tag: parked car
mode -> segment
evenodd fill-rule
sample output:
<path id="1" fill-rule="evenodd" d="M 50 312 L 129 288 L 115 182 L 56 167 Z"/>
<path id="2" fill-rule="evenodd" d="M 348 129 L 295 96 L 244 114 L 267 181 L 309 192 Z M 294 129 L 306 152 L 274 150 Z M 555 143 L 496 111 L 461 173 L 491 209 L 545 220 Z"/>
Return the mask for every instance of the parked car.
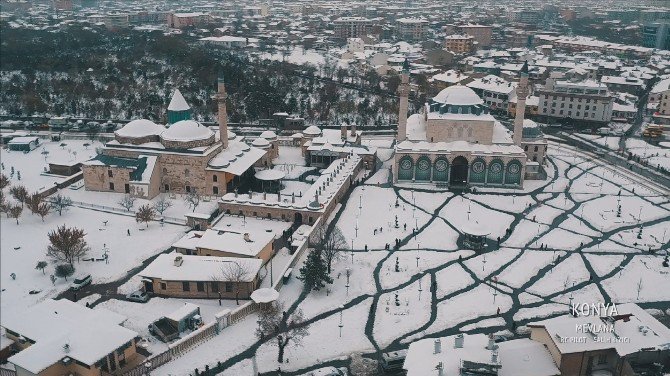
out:
<path id="1" fill-rule="evenodd" d="M 71 289 L 76 291 L 92 283 L 92 279 L 90 275 L 85 275 L 83 276 L 78 277 L 72 282 L 71 287 Z"/>
<path id="2" fill-rule="evenodd" d="M 347 368 L 343 367 L 338 368 L 330 366 L 311 371 L 302 376 L 348 376 Z"/>
<path id="3" fill-rule="evenodd" d="M 403 365 L 407 354 L 407 350 L 400 350 L 396 351 L 388 352 L 382 354 L 382 361 L 379 363 L 384 373 L 397 373 L 403 371 Z"/>
<path id="4" fill-rule="evenodd" d="M 149 296 L 146 292 L 138 290 L 127 295 L 126 299 L 130 301 L 144 303 L 148 301 L 149 300 Z"/>

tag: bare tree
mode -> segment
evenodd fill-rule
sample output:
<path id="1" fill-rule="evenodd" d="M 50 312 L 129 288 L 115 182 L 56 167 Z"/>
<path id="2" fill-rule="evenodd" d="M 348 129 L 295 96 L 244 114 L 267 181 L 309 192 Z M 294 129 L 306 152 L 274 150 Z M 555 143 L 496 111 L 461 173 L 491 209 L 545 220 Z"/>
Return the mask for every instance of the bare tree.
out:
<path id="1" fill-rule="evenodd" d="M 44 218 L 49 214 L 51 207 L 50 203 L 44 202 L 43 196 L 37 193 L 33 193 L 27 200 L 26 204 L 33 214 L 39 215 L 42 221 L 44 222 Z"/>
<path id="2" fill-rule="evenodd" d="M 201 199 L 201 197 L 199 193 L 194 189 L 192 189 L 192 191 L 187 194 L 184 199 L 186 203 L 187 203 L 189 207 L 192 207 L 192 211 L 195 212 L 195 210 L 199 204 Z"/>
<path id="3" fill-rule="evenodd" d="M 128 211 L 129 211 L 134 207 L 136 200 L 137 199 L 129 194 L 127 194 L 123 196 L 123 198 L 117 203 Z"/>
<path id="4" fill-rule="evenodd" d="M 146 204 L 146 205 L 141 206 L 138 210 L 136 214 L 136 221 L 145 223 L 147 228 L 150 221 L 154 220 L 156 213 L 155 209 L 150 204 Z"/>
<path id="5" fill-rule="evenodd" d="M 154 204 L 153 206 L 156 212 L 157 212 L 162 216 L 164 212 L 168 209 L 173 206 L 173 205 L 172 201 L 164 196 L 161 196 Z"/>
<path id="6" fill-rule="evenodd" d="M 234 283 L 234 287 L 236 302 L 237 305 L 239 305 L 239 301 L 240 287 L 242 283 L 247 282 L 251 274 L 249 269 L 246 264 L 244 266 L 238 262 L 230 261 L 232 262 L 226 262 L 221 268 L 221 278 L 214 280 L 221 280 L 230 283 Z"/>
<path id="7" fill-rule="evenodd" d="M 28 192 L 25 186 L 19 185 L 15 185 L 17 186 L 12 186 L 9 191 L 12 196 L 13 197 L 18 201 L 21 203 L 22 208 L 24 204 L 28 198 Z"/>
<path id="8" fill-rule="evenodd" d="M 3 189 L 9 185 L 9 180 L 5 174 L 0 174 L 0 190 Z"/>
<path id="9" fill-rule="evenodd" d="M 332 263 L 343 255 L 343 250 L 345 250 L 347 245 L 346 243 L 346 239 L 337 225 L 332 231 L 328 231 L 327 226 L 321 226 L 311 235 L 311 241 L 316 251 L 320 252 L 323 259 L 326 263 L 329 275 L 331 273 Z"/>
<path id="10" fill-rule="evenodd" d="M 262 340 L 269 338 L 276 337 L 276 344 L 278 348 L 278 362 L 283 364 L 283 359 L 285 347 L 291 342 L 296 346 L 301 346 L 303 338 L 309 334 L 308 330 L 309 326 L 305 324 L 302 310 L 298 309 L 290 315 L 285 311 L 280 303 L 275 303 L 259 312 L 258 327 L 256 330 L 256 336 Z"/>
<path id="11" fill-rule="evenodd" d="M 48 233 L 50 243 L 47 248 L 47 255 L 57 261 L 66 262 L 71 265 L 73 265 L 74 260 L 79 258 L 85 256 L 89 249 L 88 245 L 84 238 L 85 234 L 83 229 L 79 229 L 74 227 L 70 228 L 63 225 Z"/>
<path id="12" fill-rule="evenodd" d="M 50 213 L 51 207 L 49 204 L 50 203 L 42 202 L 35 208 L 34 207 L 33 213 L 39 215 L 42 221 L 43 222 L 44 222 L 44 218 Z"/>
<path id="13" fill-rule="evenodd" d="M 18 220 L 22 213 L 24 207 L 17 205 L 13 206 L 10 206 L 8 210 L 8 214 L 9 218 L 12 218 L 16 219 L 17 226 L 19 224 L 19 220 Z"/>
<path id="14" fill-rule="evenodd" d="M 60 214 L 61 216 L 63 211 L 67 211 L 72 204 L 72 200 L 68 197 L 60 194 L 55 195 L 51 200 L 51 207 Z"/>

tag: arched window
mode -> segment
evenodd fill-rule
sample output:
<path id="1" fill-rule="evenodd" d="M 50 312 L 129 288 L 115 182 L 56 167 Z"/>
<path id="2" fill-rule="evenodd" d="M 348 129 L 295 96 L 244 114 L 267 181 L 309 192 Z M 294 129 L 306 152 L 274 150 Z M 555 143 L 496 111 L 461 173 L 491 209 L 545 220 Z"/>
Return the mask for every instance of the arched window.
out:
<path id="1" fill-rule="evenodd" d="M 218 182 L 218 177 L 217 175 L 213 175 L 212 178 L 213 182 Z"/>
<path id="2" fill-rule="evenodd" d="M 168 172 L 167 168 L 164 167 L 162 170 L 163 175 L 166 175 Z"/>
<path id="3" fill-rule="evenodd" d="M 522 164 L 517 160 L 512 160 L 507 164 L 507 168 L 505 176 L 505 184 L 512 184 L 519 185 L 521 181 L 521 176 Z"/>
<path id="4" fill-rule="evenodd" d="M 470 183 L 485 183 L 486 167 L 486 162 L 481 158 L 477 158 L 471 163 L 470 172 Z"/>
<path id="5" fill-rule="evenodd" d="M 184 171 L 184 175 L 185 177 L 189 177 L 190 176 L 190 172 L 189 169 L 185 169 Z"/>
<path id="6" fill-rule="evenodd" d="M 493 184 L 503 184 L 503 174 L 504 166 L 503 162 L 499 159 L 494 159 L 489 165 L 487 172 L 488 176 L 487 178 L 487 182 Z"/>
<path id="7" fill-rule="evenodd" d="M 443 157 L 438 157 L 435 161 L 433 168 L 433 180 L 439 182 L 447 182 L 448 180 L 449 168 L 449 164 L 447 159 Z"/>
<path id="8" fill-rule="evenodd" d="M 430 160 L 427 156 L 421 156 L 417 161 L 415 169 L 415 180 L 420 181 L 429 181 L 431 177 L 431 170 L 432 164 Z"/>
<path id="9" fill-rule="evenodd" d="M 400 159 L 398 167 L 398 180 L 412 180 L 413 174 L 414 163 L 411 157 L 405 156 Z"/>

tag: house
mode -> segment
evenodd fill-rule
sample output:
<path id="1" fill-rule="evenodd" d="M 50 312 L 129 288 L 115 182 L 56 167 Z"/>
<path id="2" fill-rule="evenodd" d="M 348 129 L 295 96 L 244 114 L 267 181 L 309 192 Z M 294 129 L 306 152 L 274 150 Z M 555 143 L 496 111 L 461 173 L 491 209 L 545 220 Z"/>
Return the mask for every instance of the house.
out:
<path id="1" fill-rule="evenodd" d="M 482 334 L 467 335 L 463 334 L 441 338 L 428 338 L 417 341 L 410 344 L 403 366 L 409 376 L 440 375 L 478 375 L 501 376 L 558 376 L 560 373 L 547 349 L 540 343 L 526 338 L 503 342 L 498 344 L 494 342 L 493 337 Z"/>
<path id="2" fill-rule="evenodd" d="M 273 254 L 273 250 L 274 232 L 254 231 L 250 229 L 239 231 L 216 229 L 208 229 L 204 231 L 194 231 L 190 232 L 172 245 L 177 252 L 188 255 L 224 257 L 255 258 L 262 260 L 263 264 L 269 261 Z"/>
<path id="3" fill-rule="evenodd" d="M 142 278 L 145 292 L 159 296 L 182 298 L 222 298 L 231 299 L 235 298 L 248 299 L 252 292 L 257 288 L 259 281 L 258 274 L 263 263 L 261 259 L 249 258 L 206 256 L 183 255 L 176 252 L 168 254 L 161 254 L 143 270 L 139 274 Z"/>
<path id="4" fill-rule="evenodd" d="M 8 146 L 10 150 L 17 151 L 21 151 L 28 152 L 34 150 L 39 144 L 39 138 L 35 136 L 24 136 L 20 137 L 14 137 L 8 142 Z"/>
<path id="5" fill-rule="evenodd" d="M 91 309 L 68 300 L 58 300 L 48 299 L 29 308 L 18 311 L 2 312 L 1 325 L 6 331 L 6 338 L 14 342 L 13 349 L 18 352 L 7 360 L 16 367 L 17 375 L 65 375 L 74 374 L 83 376 L 107 374 L 120 374 L 142 362 L 145 358 L 136 352 L 137 333 L 122 326 L 127 317 L 99 308 Z"/>
<path id="6" fill-rule="evenodd" d="M 640 374 L 635 372 L 634 367 L 641 366 L 650 366 L 654 363 L 670 366 L 670 329 L 665 326 L 637 305 L 633 303 L 616 305 L 616 313 L 606 310 L 611 314 L 567 315 L 528 324 L 531 331 L 531 339 L 543 344 L 548 350 L 563 375 L 585 376 L 594 374 L 598 370 L 603 374 L 612 374 L 624 376 Z"/>

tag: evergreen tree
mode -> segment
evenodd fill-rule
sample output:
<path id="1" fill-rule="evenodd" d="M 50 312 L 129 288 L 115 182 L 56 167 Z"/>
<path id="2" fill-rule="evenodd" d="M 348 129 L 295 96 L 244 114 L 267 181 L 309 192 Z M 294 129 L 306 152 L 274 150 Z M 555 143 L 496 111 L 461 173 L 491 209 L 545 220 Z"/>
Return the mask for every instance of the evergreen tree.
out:
<path id="1" fill-rule="evenodd" d="M 305 283 L 305 288 L 309 291 L 314 290 L 318 291 L 327 284 L 332 284 L 333 280 L 329 275 L 327 266 L 323 259 L 320 251 L 313 250 L 308 256 L 303 266 L 300 270 L 300 274 L 297 278 Z"/>

